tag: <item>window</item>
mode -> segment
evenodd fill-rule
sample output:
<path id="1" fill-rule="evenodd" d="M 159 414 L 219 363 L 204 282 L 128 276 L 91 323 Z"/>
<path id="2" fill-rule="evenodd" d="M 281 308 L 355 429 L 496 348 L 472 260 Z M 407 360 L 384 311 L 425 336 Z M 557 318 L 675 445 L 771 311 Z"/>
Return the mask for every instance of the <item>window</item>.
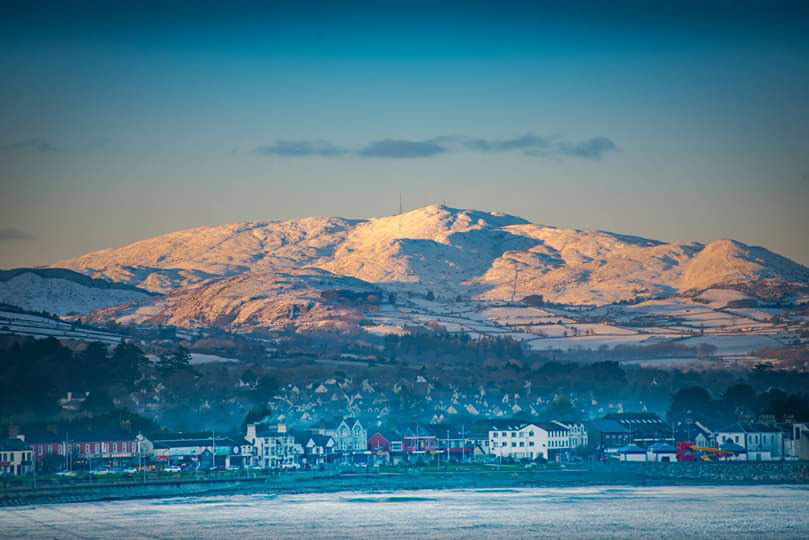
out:
<path id="1" fill-rule="evenodd" d="M 516 447 L 516 442 L 512 442 L 511 445 L 512 447 Z"/>
<path id="2" fill-rule="evenodd" d="M 530 437 L 533 437 L 534 436 L 534 432 L 532 431 L 530 431 L 529 434 Z"/>
<path id="3" fill-rule="evenodd" d="M 498 432 L 494 432 L 493 435 L 494 438 L 497 438 L 498 436 Z"/>

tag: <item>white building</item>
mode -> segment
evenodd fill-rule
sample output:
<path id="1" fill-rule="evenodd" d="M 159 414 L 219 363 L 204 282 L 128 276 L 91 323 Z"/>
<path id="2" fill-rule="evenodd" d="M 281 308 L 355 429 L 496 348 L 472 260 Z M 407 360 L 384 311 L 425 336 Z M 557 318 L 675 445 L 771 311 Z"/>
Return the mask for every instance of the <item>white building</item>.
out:
<path id="1" fill-rule="evenodd" d="M 783 459 L 783 432 L 776 426 L 769 426 L 761 424 L 750 424 L 736 423 L 716 431 L 717 442 L 720 446 L 724 443 L 732 442 L 741 447 L 745 450 L 747 460 L 754 461 L 767 461 Z"/>
<path id="2" fill-rule="evenodd" d="M 552 423 L 562 426 L 568 430 L 569 444 L 571 449 L 584 448 L 588 446 L 588 436 L 586 427 L 583 422 L 560 420 L 553 420 Z"/>
<path id="3" fill-rule="evenodd" d="M 571 450 L 571 446 L 570 433 L 568 428 L 556 422 L 541 422 L 536 424 L 539 428 L 547 433 L 548 445 L 548 451 L 552 454 L 558 454 Z"/>
<path id="4" fill-rule="evenodd" d="M 294 464 L 297 456 L 295 436 L 288 432 L 284 424 L 273 425 L 261 424 L 247 424 L 245 440 L 252 444 L 255 449 L 256 464 L 265 469 L 283 468 Z"/>
<path id="5" fill-rule="evenodd" d="M 668 443 L 658 442 L 650 445 L 647 449 L 647 461 L 654 462 L 673 462 L 677 461 L 676 448 Z"/>
<path id="6" fill-rule="evenodd" d="M 490 454 L 498 458 L 529 459 L 548 458 L 548 432 L 535 424 L 510 421 L 501 422 L 493 421 L 489 431 L 489 444 Z"/>
<path id="7" fill-rule="evenodd" d="M 627 445 L 618 449 L 617 454 L 621 462 L 646 462 L 648 458 L 647 450 L 633 443 Z"/>

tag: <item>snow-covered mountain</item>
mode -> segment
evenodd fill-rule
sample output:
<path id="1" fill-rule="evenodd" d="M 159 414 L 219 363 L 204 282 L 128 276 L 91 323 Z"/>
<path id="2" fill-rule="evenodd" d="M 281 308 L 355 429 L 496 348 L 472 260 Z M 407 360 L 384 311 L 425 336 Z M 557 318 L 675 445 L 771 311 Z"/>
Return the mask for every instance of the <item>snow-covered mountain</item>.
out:
<path id="1" fill-rule="evenodd" d="M 13 305 L 31 311 L 44 311 L 59 315 L 84 313 L 102 308 L 124 304 L 129 305 L 152 300 L 157 294 L 128 285 L 112 283 L 101 279 L 93 279 L 74 271 L 62 269 L 43 269 L 21 268 L 7 271 L 0 271 L 0 303 Z"/>
<path id="2" fill-rule="evenodd" d="M 668 243 L 606 232 L 565 229 L 533 224 L 521 218 L 497 213 L 429 206 L 399 215 L 365 220 L 334 218 L 311 218 L 282 222 L 247 223 L 185 230 L 55 263 L 54 267 L 64 267 L 96 277 L 122 282 L 158 292 L 184 292 L 192 286 L 234 287 L 233 295 L 243 288 L 258 289 L 271 276 L 309 268 L 324 270 L 337 277 L 353 277 L 389 290 L 425 292 L 429 290 L 439 297 L 453 298 L 458 295 L 486 300 L 512 300 L 538 293 L 553 302 L 605 304 L 639 297 L 664 296 L 716 287 L 744 288 L 748 293 L 775 294 L 809 285 L 809 269 L 767 250 L 727 240 L 710 243 Z"/>

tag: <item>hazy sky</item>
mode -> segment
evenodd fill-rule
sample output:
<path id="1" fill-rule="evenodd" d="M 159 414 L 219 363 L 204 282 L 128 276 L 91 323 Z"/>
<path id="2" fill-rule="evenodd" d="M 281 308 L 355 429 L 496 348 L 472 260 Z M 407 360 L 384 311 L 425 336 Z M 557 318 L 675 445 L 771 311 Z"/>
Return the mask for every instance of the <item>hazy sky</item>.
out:
<path id="1" fill-rule="evenodd" d="M 558 3 L 466 2 L 444 2 L 439 12 L 414 2 L 381 10 L 354 3 L 276 3 L 273 8 L 200 2 L 175 4 L 170 10 L 147 2 L 126 11 L 67 2 L 18 8 L 4 2 L 0 33 L 0 267 L 37 265 L 191 226 L 324 215 L 368 217 L 395 213 L 401 191 L 406 209 L 441 202 L 457 207 L 505 211 L 542 224 L 609 230 L 671 241 L 731 238 L 767 247 L 809 265 L 809 18 L 805 3 L 682 2 L 649 13 L 646 2 Z"/>

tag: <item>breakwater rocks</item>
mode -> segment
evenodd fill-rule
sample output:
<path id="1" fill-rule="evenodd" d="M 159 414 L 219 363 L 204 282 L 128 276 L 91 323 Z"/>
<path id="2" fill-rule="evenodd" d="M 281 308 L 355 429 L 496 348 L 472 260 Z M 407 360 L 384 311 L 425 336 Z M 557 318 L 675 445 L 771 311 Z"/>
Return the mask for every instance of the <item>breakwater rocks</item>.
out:
<path id="1" fill-rule="evenodd" d="M 809 483 L 809 462 L 803 461 L 765 462 L 747 461 L 729 461 L 725 462 L 692 462 L 604 463 L 592 465 L 593 472 L 615 472 L 620 470 L 653 480 L 665 480 L 670 479 L 679 483 L 699 483 L 703 484 L 738 483 L 799 484 Z"/>

